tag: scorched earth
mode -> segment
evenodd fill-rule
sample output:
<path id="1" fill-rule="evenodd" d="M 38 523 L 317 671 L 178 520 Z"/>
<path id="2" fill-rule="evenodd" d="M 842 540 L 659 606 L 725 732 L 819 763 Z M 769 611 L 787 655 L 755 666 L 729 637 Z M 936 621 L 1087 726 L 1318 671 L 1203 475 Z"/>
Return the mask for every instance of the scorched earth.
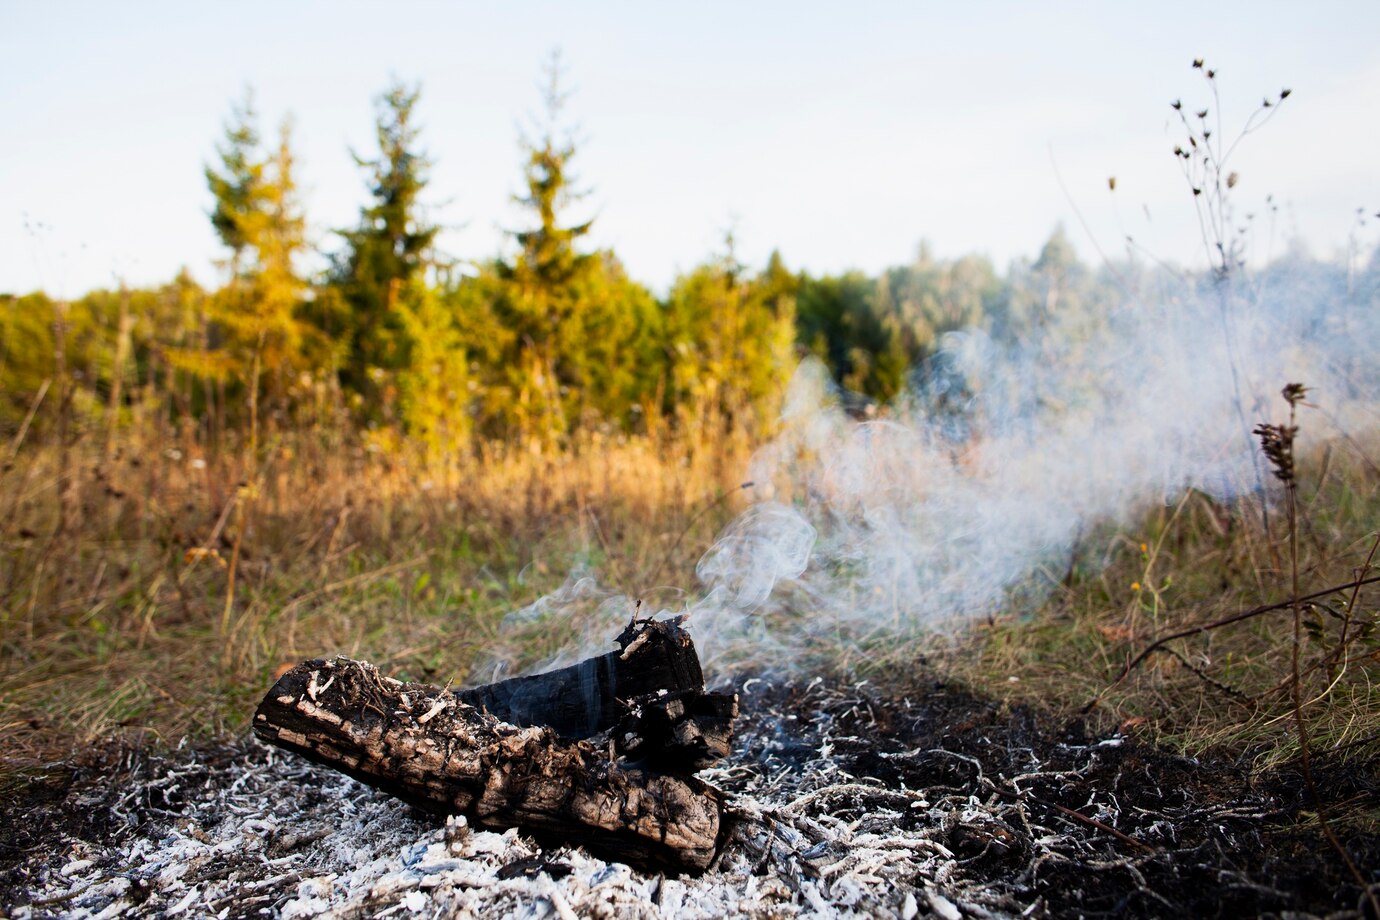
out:
<path id="1" fill-rule="evenodd" d="M 647 874 L 515 831 L 495 833 L 425 814 L 343 776 L 253 741 L 156 755 L 129 749 L 95 751 L 73 763 L 54 766 L 4 792 L 0 815 L 8 839 L 0 843 L 0 902 L 10 917 L 543 917 L 900 916 L 975 917 L 1337 915 L 1355 912 L 1359 895 L 1317 833 L 1307 829 L 1302 783 L 1287 775 L 1257 784 L 1233 764 L 1176 757 L 1120 734 L 1098 737 L 1025 708 L 1009 709 L 938 682 L 913 683 L 907 693 L 818 679 L 801 684 L 753 679 L 741 686 L 743 714 L 733 756 L 702 775 L 735 797 L 732 835 L 716 863 L 700 877 Z M 1316 769 L 1328 796 L 1359 808 L 1376 805 L 1374 778 L 1324 763 Z M 1375 865 L 1376 839 L 1355 838 L 1358 861 Z"/>

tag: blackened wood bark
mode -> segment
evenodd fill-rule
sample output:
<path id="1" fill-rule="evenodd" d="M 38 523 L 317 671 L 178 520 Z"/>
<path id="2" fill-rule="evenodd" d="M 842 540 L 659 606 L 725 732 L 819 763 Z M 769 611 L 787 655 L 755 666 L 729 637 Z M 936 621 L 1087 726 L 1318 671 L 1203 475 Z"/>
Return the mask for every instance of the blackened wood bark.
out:
<path id="1" fill-rule="evenodd" d="M 481 827 L 526 827 L 634 864 L 695 871 L 705 868 L 717 852 L 725 806 L 721 792 L 688 774 L 728 753 L 737 705 L 736 694 L 704 694 L 698 660 L 688 636 L 672 623 L 634 622 L 619 638 L 619 651 L 561 671 L 458 692 L 385 678 L 371 665 L 344 658 L 305 661 L 281 677 L 260 704 L 252 723 L 258 737 L 352 776 L 415 805 L 434 812 L 465 814 Z M 546 725 L 518 726 L 513 721 L 541 721 L 548 710 L 565 731 Z M 581 716 L 575 707 L 578 697 L 599 708 L 596 715 Z M 589 731 L 589 740 L 568 736 Z"/>
<path id="2" fill-rule="evenodd" d="M 587 738 L 610 729 L 627 715 L 627 702 L 661 692 L 672 694 L 703 692 L 702 668 L 688 633 L 669 621 L 635 621 L 618 637 L 616 650 L 565 668 L 532 676 L 516 678 L 457 692 L 457 698 L 518 726 L 544 725 L 566 738 Z"/>
<path id="3" fill-rule="evenodd" d="M 427 811 L 466 815 L 475 825 L 499 828 L 518 826 L 637 865 L 692 871 L 704 870 L 717 853 L 725 806 L 723 793 L 694 777 L 667 775 L 619 766 L 608 746 L 560 739 L 549 727 L 516 727 L 480 711 L 440 688 L 401 682 L 380 675 L 370 664 L 346 659 L 304 661 L 279 679 L 254 715 L 254 729 L 258 737 L 347 774 Z"/>
<path id="4" fill-rule="evenodd" d="M 691 773 L 708 766 L 731 753 L 732 727 L 738 713 L 737 693 L 704 693 L 684 691 L 677 693 L 650 694 L 630 701 L 623 717 L 609 732 L 619 754 L 659 772 L 672 773 Z"/>

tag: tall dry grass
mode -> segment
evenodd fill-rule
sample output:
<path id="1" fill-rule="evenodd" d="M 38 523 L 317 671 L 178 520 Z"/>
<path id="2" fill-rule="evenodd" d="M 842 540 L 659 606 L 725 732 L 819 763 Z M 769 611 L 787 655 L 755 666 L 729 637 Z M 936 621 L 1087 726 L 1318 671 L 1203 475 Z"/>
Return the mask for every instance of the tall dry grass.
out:
<path id="1" fill-rule="evenodd" d="M 209 439 L 152 418 L 124 429 L 109 447 L 94 426 L 44 444 L 18 443 L 0 475 L 0 724 L 5 759 L 30 762 L 114 735 L 136 733 L 169 742 L 239 730 L 278 667 L 304 658 L 338 652 L 369 659 L 415 679 L 463 682 L 495 646 L 503 617 L 560 585 L 573 567 L 589 567 L 612 587 L 656 602 L 691 581 L 694 559 L 735 508 L 731 494 L 751 446 L 742 439 L 583 433 L 557 454 L 495 444 L 472 456 L 439 460 L 335 426 L 266 436 L 256 455 L 231 432 Z M 518 651 L 532 661 L 550 650 L 534 640 Z"/>
<path id="2" fill-rule="evenodd" d="M 738 487 L 754 445 L 742 436 L 581 434 L 559 453 L 494 444 L 472 455 L 438 460 L 337 423 L 293 433 L 267 427 L 257 454 L 238 442 L 233 428 L 181 429 L 152 414 L 130 418 L 107 447 L 107 428 L 73 421 L 66 440 L 12 441 L 0 478 L 0 755 L 11 763 L 34 762 L 113 735 L 139 735 L 169 743 L 239 731 L 277 669 L 304 657 L 342 653 L 369 659 L 402 676 L 438 683 L 488 679 L 495 652 L 524 667 L 591 637 L 574 634 L 598 618 L 558 618 L 513 632 L 503 620 L 587 568 L 606 588 L 672 608 L 694 584 L 694 562 L 745 501 Z M 1344 583 L 1371 566 L 1380 499 L 1377 445 L 1342 439 L 1298 463 L 1297 528 L 1266 527 L 1258 503 L 1227 505 L 1194 491 L 1149 514 L 1133 528 L 1112 525 L 1086 535 L 1068 571 L 1044 573 L 1052 588 L 1035 607 L 1013 601 L 1011 612 L 940 636 L 896 636 L 832 647 L 818 630 L 800 652 L 813 664 L 901 682 L 935 671 L 1004 700 L 1036 701 L 1073 717 L 1091 700 L 1088 719 L 1144 733 L 1189 752 L 1228 747 L 1269 768 L 1299 754 L 1292 695 L 1293 619 L 1288 608 L 1174 640 L 1116 683 L 1128 660 L 1156 638 L 1292 595 L 1289 534 L 1296 534 L 1300 591 Z M 1314 750 L 1322 759 L 1380 754 L 1380 593 L 1369 587 L 1318 600 L 1301 609 L 1300 702 Z"/>
<path id="3" fill-rule="evenodd" d="M 1194 755 L 1212 749 L 1235 752 L 1263 771 L 1298 759 L 1303 737 L 1325 763 L 1380 756 L 1380 585 L 1351 583 L 1377 576 L 1380 511 L 1380 472 L 1372 459 L 1380 445 L 1342 440 L 1295 460 L 1290 484 L 1274 483 L 1265 506 L 1250 497 L 1230 506 L 1194 490 L 1147 515 L 1137 530 L 1106 529 L 1085 538 L 1080 556 L 1066 573 L 1048 573 L 1055 590 L 1037 610 L 986 620 L 934 659 L 941 669 L 1008 702 L 1038 700 L 1072 718 L 1085 718 L 1101 728 L 1139 733 Z M 1295 605 L 1292 600 L 1335 586 L 1346 586 Z M 1139 657 L 1159 639 L 1183 634 Z"/>

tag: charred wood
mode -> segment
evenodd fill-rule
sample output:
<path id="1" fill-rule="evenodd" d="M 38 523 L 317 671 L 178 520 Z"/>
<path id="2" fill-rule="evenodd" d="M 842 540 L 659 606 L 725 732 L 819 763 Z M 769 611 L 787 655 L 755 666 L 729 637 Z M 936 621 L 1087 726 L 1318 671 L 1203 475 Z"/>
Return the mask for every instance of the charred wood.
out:
<path id="1" fill-rule="evenodd" d="M 617 639 L 617 650 L 565 668 L 531 676 L 515 678 L 456 692 L 457 698 L 477 708 L 484 709 L 506 722 L 521 726 L 544 725 L 566 738 L 588 738 L 613 727 L 627 715 L 627 701 L 661 693 L 703 692 L 704 686 L 701 665 L 688 633 L 669 621 L 643 621 L 633 621 Z"/>
<path id="2" fill-rule="evenodd" d="M 516 826 L 634 864 L 688 871 L 704 870 L 716 855 L 724 827 L 725 798 L 718 790 L 688 773 L 728 753 L 737 695 L 703 693 L 698 660 L 686 634 L 670 623 L 634 623 L 619 639 L 619 651 L 561 671 L 460 692 L 383 677 L 372 665 L 346 658 L 305 661 L 279 678 L 254 714 L 253 729 L 260 738 L 349 775 L 423 809 L 437 813 L 464 814 L 480 827 L 505 828 Z M 516 725 L 513 720 L 541 723 L 544 705 L 564 732 L 545 724 Z M 598 712 L 582 717 L 573 704 L 577 693 Z"/>

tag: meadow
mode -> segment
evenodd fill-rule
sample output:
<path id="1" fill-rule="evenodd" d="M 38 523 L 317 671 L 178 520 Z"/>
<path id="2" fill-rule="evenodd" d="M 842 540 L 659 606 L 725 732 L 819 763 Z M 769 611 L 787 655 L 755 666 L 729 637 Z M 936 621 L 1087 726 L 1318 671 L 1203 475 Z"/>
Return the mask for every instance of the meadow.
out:
<path id="1" fill-rule="evenodd" d="M 4 471 L 3 724 L 8 770 L 47 761 L 114 738 L 164 745 L 236 735 L 276 671 L 299 660 L 337 652 L 367 659 L 406 678 L 444 684 L 484 682 L 498 665 L 520 671 L 601 639 L 605 621 L 580 615 L 591 604 L 568 603 L 524 624 L 511 616 L 585 578 L 604 586 L 592 601 L 639 598 L 648 610 L 677 610 L 700 597 L 695 564 L 753 495 L 742 487 L 752 444 L 592 433 L 554 454 L 500 448 L 450 465 L 372 450 L 349 430 L 275 434 L 253 460 L 234 444 L 213 452 L 165 426 L 106 440 L 100 429 L 78 433 L 71 445 L 13 443 Z M 800 628 L 787 661 L 744 638 L 724 659 L 724 679 L 767 670 L 823 671 L 907 688 L 938 674 L 1000 699 L 1033 703 L 1070 718 L 1091 703 L 1090 717 L 1192 752 L 1223 748 L 1273 767 L 1298 755 L 1299 736 L 1292 712 L 1292 656 L 1300 655 L 1298 686 L 1314 752 L 1369 761 L 1377 742 L 1375 595 L 1371 586 L 1349 588 L 1303 603 L 1297 635 L 1291 606 L 1172 641 L 1118 681 L 1130 657 L 1156 638 L 1293 596 L 1291 569 L 1296 545 L 1300 595 L 1373 575 L 1380 475 L 1361 442 L 1333 438 L 1299 459 L 1297 521 L 1292 526 L 1279 500 L 1223 502 L 1191 489 L 1129 523 L 1105 523 L 1083 536 L 1065 568 L 1037 576 L 1053 586 L 1022 603 L 1018 585 L 1006 610 L 977 618 L 854 636 Z M 828 616 L 797 596 L 766 614 L 784 631 L 803 618 Z"/>

